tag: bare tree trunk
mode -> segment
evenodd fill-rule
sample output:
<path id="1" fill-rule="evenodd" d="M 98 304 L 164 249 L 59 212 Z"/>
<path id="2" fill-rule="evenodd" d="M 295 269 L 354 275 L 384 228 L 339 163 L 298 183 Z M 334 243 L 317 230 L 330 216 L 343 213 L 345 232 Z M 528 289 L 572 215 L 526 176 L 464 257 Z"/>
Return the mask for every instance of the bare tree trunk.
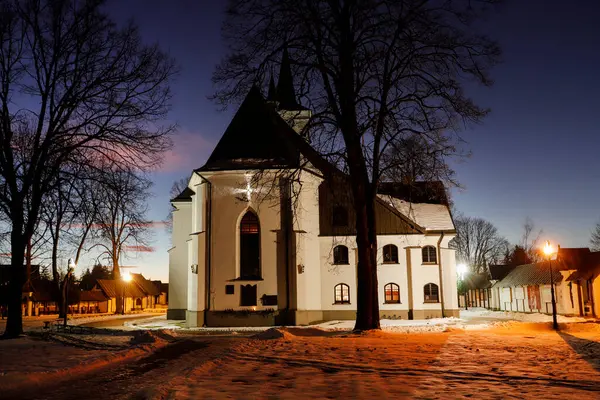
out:
<path id="1" fill-rule="evenodd" d="M 119 262 L 115 246 L 113 245 L 112 261 L 113 265 L 113 278 L 115 283 L 115 287 L 117 291 L 116 296 L 116 301 L 115 314 L 124 313 L 124 307 L 123 288 L 121 285 L 120 275 Z"/>
<path id="2" fill-rule="evenodd" d="M 25 282 L 24 256 L 27 241 L 22 233 L 24 222 L 22 218 L 22 213 L 13 213 L 11 239 L 11 270 L 9 288 L 8 305 L 7 322 L 3 338 L 17 338 L 22 332 L 22 288 Z"/>
<path id="3" fill-rule="evenodd" d="M 51 259 L 52 264 L 53 284 L 55 288 L 55 295 L 54 300 L 57 302 L 59 310 L 59 318 L 64 318 L 65 314 L 65 308 L 64 299 L 60 276 L 58 268 L 58 256 L 59 234 L 58 227 L 60 226 L 60 222 L 57 222 L 56 232 L 53 236 L 53 241 Z"/>

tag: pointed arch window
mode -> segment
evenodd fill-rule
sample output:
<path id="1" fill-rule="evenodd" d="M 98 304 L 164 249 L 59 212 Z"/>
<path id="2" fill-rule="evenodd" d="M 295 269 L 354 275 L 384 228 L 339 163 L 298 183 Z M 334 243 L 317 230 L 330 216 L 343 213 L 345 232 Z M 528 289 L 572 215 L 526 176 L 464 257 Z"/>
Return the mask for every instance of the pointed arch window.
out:
<path id="1" fill-rule="evenodd" d="M 399 289 L 399 285 L 398 285 L 394 283 L 389 283 L 384 286 L 385 298 L 385 303 L 400 303 Z"/>
<path id="2" fill-rule="evenodd" d="M 386 263 L 397 263 L 399 262 L 398 253 L 398 247 L 392 244 L 388 244 L 383 247 L 383 262 Z"/>
<path id="3" fill-rule="evenodd" d="M 244 216 L 240 223 L 240 279 L 251 280 L 261 279 L 260 256 L 260 227 L 259 220 L 256 214 L 249 210 Z"/>
<path id="4" fill-rule="evenodd" d="M 349 264 L 348 255 L 348 249 L 347 247 L 342 245 L 337 245 L 333 250 L 333 264 L 340 264 L 345 265 Z"/>
<path id="5" fill-rule="evenodd" d="M 427 303 L 438 303 L 439 301 L 439 296 L 438 285 L 437 285 L 433 283 L 429 283 L 424 286 L 424 302 Z"/>
<path id="6" fill-rule="evenodd" d="M 432 246 L 426 246 L 422 248 L 422 262 L 425 264 L 437 264 L 437 255 L 436 248 Z"/>

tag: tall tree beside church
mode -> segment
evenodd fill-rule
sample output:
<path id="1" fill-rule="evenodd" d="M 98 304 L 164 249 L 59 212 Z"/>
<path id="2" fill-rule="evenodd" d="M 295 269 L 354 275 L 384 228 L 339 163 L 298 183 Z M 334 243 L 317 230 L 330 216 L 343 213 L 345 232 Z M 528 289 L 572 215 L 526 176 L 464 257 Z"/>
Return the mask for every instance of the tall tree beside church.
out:
<path id="1" fill-rule="evenodd" d="M 223 32 L 229 46 L 227 56 L 215 71 L 214 80 L 218 87 L 214 98 L 223 105 L 239 100 L 257 80 L 261 80 L 278 60 L 283 49 L 288 48 L 294 71 L 294 77 L 307 106 L 314 111 L 311 123 L 311 143 L 324 154 L 335 154 L 349 176 L 353 205 L 356 211 L 356 241 L 358 249 L 357 282 L 357 317 L 355 330 L 379 328 L 376 251 L 377 241 L 374 206 L 378 185 L 382 179 L 400 181 L 398 165 L 403 163 L 391 149 L 402 148 L 404 141 L 417 137 L 420 159 L 429 158 L 443 164 L 448 156 L 456 155 L 457 131 L 465 124 L 481 121 L 487 113 L 464 94 L 463 83 L 467 80 L 491 86 L 488 71 L 498 60 L 500 52 L 496 43 L 475 31 L 475 25 L 493 1 L 339 0 L 229 0 Z"/>
<path id="2" fill-rule="evenodd" d="M 11 220 L 10 249 L 13 273 L 9 290 L 8 317 L 4 337 L 16 337 L 22 332 L 21 291 L 25 279 L 24 252 L 39 220 L 43 197 L 57 189 L 57 176 L 66 164 L 86 163 L 99 157 L 115 165 L 125 165 L 146 168 L 156 166 L 161 160 L 162 152 L 170 147 L 169 135 L 172 129 L 161 125 L 169 108 L 170 94 L 169 84 L 175 72 L 173 61 L 156 46 L 144 46 L 136 26 L 132 22 L 120 28 L 108 17 L 102 0 L 0 0 L 0 209 Z"/>

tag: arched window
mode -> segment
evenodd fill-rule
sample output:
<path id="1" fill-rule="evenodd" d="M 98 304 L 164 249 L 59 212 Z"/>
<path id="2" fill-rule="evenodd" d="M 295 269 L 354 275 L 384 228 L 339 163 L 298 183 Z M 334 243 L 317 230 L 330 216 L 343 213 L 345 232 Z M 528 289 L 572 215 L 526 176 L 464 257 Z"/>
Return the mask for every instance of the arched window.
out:
<path id="1" fill-rule="evenodd" d="M 333 250 L 333 264 L 349 264 L 348 257 L 348 249 L 347 247 L 342 245 L 337 245 Z"/>
<path id="2" fill-rule="evenodd" d="M 240 279 L 251 280 L 261 279 L 260 262 L 260 227 L 258 217 L 252 211 L 248 211 L 241 220 L 240 225 Z"/>
<path id="3" fill-rule="evenodd" d="M 432 246 L 426 246 L 422 248 L 422 262 L 424 263 L 433 264 L 437 264 L 437 257 L 436 248 Z"/>
<path id="4" fill-rule="evenodd" d="M 424 302 L 427 303 L 435 303 L 439 302 L 438 286 L 433 283 L 429 283 L 424 286 Z"/>
<path id="5" fill-rule="evenodd" d="M 398 247 L 392 244 L 388 244 L 383 247 L 383 262 L 386 263 L 398 263 Z"/>
<path id="6" fill-rule="evenodd" d="M 332 221 L 332 225 L 335 227 L 347 227 L 348 225 L 348 213 L 346 208 L 342 206 L 335 206 L 333 209 Z"/>
<path id="7" fill-rule="evenodd" d="M 384 286 L 385 296 L 385 303 L 400 303 L 399 289 L 399 285 L 398 285 L 394 283 L 389 283 Z"/>
<path id="8" fill-rule="evenodd" d="M 342 283 L 337 285 L 334 288 L 334 303 L 337 304 L 350 304 L 350 300 L 349 287 L 347 284 Z"/>

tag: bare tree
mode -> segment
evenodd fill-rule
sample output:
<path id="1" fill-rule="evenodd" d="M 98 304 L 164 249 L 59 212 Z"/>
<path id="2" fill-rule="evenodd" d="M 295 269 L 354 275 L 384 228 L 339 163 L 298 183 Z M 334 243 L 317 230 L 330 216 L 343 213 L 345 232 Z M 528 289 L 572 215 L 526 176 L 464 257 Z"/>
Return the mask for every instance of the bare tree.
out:
<path id="1" fill-rule="evenodd" d="M 169 108 L 170 95 L 169 83 L 175 72 L 174 62 L 155 46 L 144 46 L 135 25 L 131 23 L 118 28 L 103 11 L 103 0 L 0 0 L 0 208 L 11 220 L 11 245 L 13 277 L 10 287 L 8 318 L 4 337 L 15 337 L 22 332 L 20 293 L 24 278 L 23 257 L 26 244 L 31 237 L 39 217 L 44 196 L 56 190 L 58 174 L 66 163 L 86 163 L 97 157 L 116 165 L 131 165 L 143 168 L 152 167 L 160 163 L 162 152 L 170 146 L 169 134 L 173 128 L 160 125 Z M 24 109 L 22 103 L 35 108 Z"/>
<path id="2" fill-rule="evenodd" d="M 523 226 L 523 233 L 520 245 L 521 248 L 524 249 L 527 254 L 528 258 L 531 262 L 536 262 L 541 260 L 541 254 L 538 247 L 539 239 L 543 232 L 542 229 L 537 230 L 534 221 L 530 217 L 526 217 Z"/>
<path id="3" fill-rule="evenodd" d="M 150 237 L 149 223 L 146 219 L 147 200 L 150 196 L 149 188 L 151 187 L 151 182 L 133 171 L 116 170 L 107 172 L 102 187 L 102 193 L 98 198 L 98 208 L 94 233 L 96 242 L 94 246 L 103 249 L 102 254 L 106 255 L 112 262 L 113 279 L 117 280 L 121 277 L 120 266 L 121 259 L 127 255 L 129 246 L 148 246 Z M 119 301 L 117 305 L 117 313 L 123 304 Z"/>
<path id="4" fill-rule="evenodd" d="M 457 236 L 451 243 L 452 247 L 456 249 L 458 261 L 466 263 L 472 273 L 480 273 L 488 271 L 488 266 L 501 261 L 505 257 L 509 247 L 509 242 L 498 233 L 497 229 L 492 223 L 481 218 L 470 217 L 459 214 L 454 217 Z"/>
<path id="5" fill-rule="evenodd" d="M 494 42 L 476 32 L 474 25 L 494 1 L 340 0 L 329 1 L 307 0 L 229 0 L 223 32 L 229 46 L 229 53 L 213 75 L 218 88 L 214 99 L 223 104 L 239 100 L 255 82 L 266 82 L 264 76 L 280 58 L 281 51 L 288 49 L 302 98 L 314 113 L 309 126 L 311 143 L 324 155 L 330 156 L 348 176 L 347 182 L 356 214 L 356 240 L 358 248 L 356 330 L 379 328 L 376 261 L 377 241 L 374 206 L 379 183 L 383 179 L 401 181 L 396 172 L 398 164 L 406 165 L 393 149 L 403 148 L 406 140 L 418 137 L 419 154 L 443 162 L 445 157 L 457 154 L 458 130 L 466 123 L 479 122 L 488 113 L 466 96 L 462 86 L 465 79 L 490 86 L 488 71 L 498 61 L 499 49 Z"/>

